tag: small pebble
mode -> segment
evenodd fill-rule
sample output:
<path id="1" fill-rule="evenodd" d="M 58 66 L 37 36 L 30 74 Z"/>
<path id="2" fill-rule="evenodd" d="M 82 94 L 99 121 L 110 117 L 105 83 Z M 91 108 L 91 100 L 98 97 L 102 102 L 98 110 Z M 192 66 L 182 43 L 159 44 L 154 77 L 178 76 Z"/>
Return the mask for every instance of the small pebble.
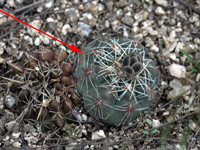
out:
<path id="1" fill-rule="evenodd" d="M 161 7 L 157 7 L 155 11 L 156 14 L 159 15 L 165 15 L 165 12 L 163 8 Z"/>
<path id="2" fill-rule="evenodd" d="M 168 1 L 166 0 L 155 0 L 156 4 L 163 6 L 166 6 L 164 7 L 168 6 Z"/>
<path id="3" fill-rule="evenodd" d="M 154 45 L 149 49 L 152 51 L 156 53 L 160 52 L 159 51 L 159 48 L 155 45 Z"/>
<path id="4" fill-rule="evenodd" d="M 103 130 L 98 130 L 100 131 L 96 131 L 92 133 L 92 140 L 97 140 L 106 138 L 106 137 Z"/>
<path id="5" fill-rule="evenodd" d="M 21 147 L 21 143 L 19 142 L 15 142 L 11 145 L 13 145 L 13 147 L 20 148 Z"/>
<path id="6" fill-rule="evenodd" d="M 153 123 L 152 125 L 153 129 L 154 127 L 158 127 L 160 124 L 159 120 L 157 120 L 153 119 Z"/>
<path id="7" fill-rule="evenodd" d="M 16 99 L 10 95 L 7 95 L 5 98 L 4 104 L 5 102 L 6 107 L 11 108 L 16 104 Z"/>
<path id="8" fill-rule="evenodd" d="M 169 69 L 169 73 L 170 72 L 172 76 L 174 76 L 178 78 L 185 78 L 186 76 L 186 70 L 185 66 L 184 66 L 177 64 L 171 64 L 168 69 Z"/>

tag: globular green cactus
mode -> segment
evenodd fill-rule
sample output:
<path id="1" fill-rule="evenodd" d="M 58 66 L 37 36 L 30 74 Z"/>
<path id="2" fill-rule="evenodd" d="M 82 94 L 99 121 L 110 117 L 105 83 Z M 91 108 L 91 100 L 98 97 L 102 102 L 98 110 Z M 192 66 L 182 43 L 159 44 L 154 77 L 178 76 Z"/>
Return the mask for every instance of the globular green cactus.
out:
<path id="1" fill-rule="evenodd" d="M 146 57 L 145 48 L 139 43 L 135 41 L 130 39 L 120 38 L 107 38 L 102 40 L 98 39 L 88 44 L 86 48 L 83 50 L 84 54 L 78 54 L 78 59 L 75 75 L 77 78 L 77 87 L 78 91 L 82 94 L 82 98 L 84 101 L 84 105 L 86 109 L 92 116 L 98 119 L 102 122 L 111 125 L 127 124 L 134 120 L 139 115 L 141 111 L 147 110 L 150 108 L 151 100 L 157 91 L 157 87 L 159 83 L 160 74 L 156 67 L 154 61 Z"/>

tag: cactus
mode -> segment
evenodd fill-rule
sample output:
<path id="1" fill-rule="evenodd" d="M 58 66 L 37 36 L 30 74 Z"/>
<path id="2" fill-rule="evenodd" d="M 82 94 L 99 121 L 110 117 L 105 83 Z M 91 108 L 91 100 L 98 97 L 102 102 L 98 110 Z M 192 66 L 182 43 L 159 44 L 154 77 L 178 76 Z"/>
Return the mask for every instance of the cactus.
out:
<path id="1" fill-rule="evenodd" d="M 77 79 L 77 83 L 76 86 L 78 90 L 82 95 L 83 100 L 85 109 L 94 117 L 104 123 L 109 125 L 113 125 L 126 124 L 132 122 L 141 112 L 149 109 L 150 107 L 151 101 L 154 97 L 157 91 L 157 87 L 159 83 L 160 74 L 158 70 L 156 69 L 155 64 L 151 59 L 147 58 L 145 48 L 139 43 L 130 39 L 120 38 L 107 38 L 103 39 L 98 39 L 88 44 L 84 50 L 84 54 L 78 54 L 77 65 L 75 72 L 75 75 Z"/>
<path id="2" fill-rule="evenodd" d="M 28 106 L 28 110 L 24 117 L 26 119 L 38 122 L 40 122 L 40 127 L 45 126 L 46 122 L 50 123 L 54 123 L 56 126 L 61 127 L 64 125 L 66 120 L 65 117 L 70 115 L 73 116 L 74 109 L 73 108 L 73 101 L 77 102 L 77 96 L 74 90 L 75 85 L 75 81 L 72 76 L 72 64 L 67 61 L 68 54 L 63 51 L 55 51 L 46 49 L 42 49 L 41 51 L 25 53 L 19 61 L 8 63 L 12 68 L 12 71 L 10 75 L 11 79 L 5 77 L 3 78 L 12 81 L 11 91 L 18 97 L 18 103 L 17 108 L 19 108 L 19 113 L 22 113 Z"/>

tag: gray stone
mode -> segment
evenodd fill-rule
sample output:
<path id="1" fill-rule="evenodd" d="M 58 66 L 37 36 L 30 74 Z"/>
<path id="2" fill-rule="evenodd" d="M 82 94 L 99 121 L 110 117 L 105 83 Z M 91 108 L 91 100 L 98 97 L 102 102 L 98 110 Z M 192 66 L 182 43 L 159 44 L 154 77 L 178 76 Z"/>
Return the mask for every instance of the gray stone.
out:
<path id="1" fill-rule="evenodd" d="M 132 25 L 134 21 L 135 20 L 131 17 L 129 16 L 125 16 L 122 18 L 122 22 L 127 25 L 132 26 Z"/>

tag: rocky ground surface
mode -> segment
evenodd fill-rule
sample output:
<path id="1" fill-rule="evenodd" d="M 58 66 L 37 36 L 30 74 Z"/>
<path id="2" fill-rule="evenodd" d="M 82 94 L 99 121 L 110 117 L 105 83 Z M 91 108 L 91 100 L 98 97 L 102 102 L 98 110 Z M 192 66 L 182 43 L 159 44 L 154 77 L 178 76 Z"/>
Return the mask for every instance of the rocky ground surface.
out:
<path id="1" fill-rule="evenodd" d="M 14 149 L 18 148 L 29 149 L 30 147 L 40 149 L 106 149 L 110 150 L 121 149 L 182 149 L 195 150 L 200 149 L 200 136 L 199 97 L 200 91 L 199 87 L 200 73 L 200 67 L 193 65 L 200 60 L 200 0 L 118 0 L 114 1 L 110 0 L 73 0 L 69 1 L 65 0 L 0 0 L 0 9 L 61 40 L 70 45 L 76 45 L 81 51 L 85 45 L 92 40 L 106 36 L 130 38 L 140 42 L 149 49 L 148 56 L 156 61 L 157 66 L 161 72 L 161 83 L 159 91 L 160 97 L 154 100 L 151 110 L 142 114 L 133 122 L 128 125 L 113 127 L 106 126 L 93 118 L 85 111 L 82 102 L 75 107 L 78 114 L 79 120 L 65 125 L 61 130 L 53 125 L 52 130 L 42 131 L 37 125 L 22 119 L 17 110 L 17 99 L 15 93 L 9 90 L 12 85 L 11 81 L 4 78 L 0 78 L 0 147 Z M 70 60 L 75 66 L 74 59 L 77 53 L 69 51 L 69 48 L 58 42 L 24 25 L 0 12 L 0 71 L 1 77 L 6 76 L 10 69 L 9 62 L 15 61 L 19 59 L 23 53 L 46 48 L 56 50 L 62 50 L 68 52 L 70 56 Z M 183 54 L 180 49 L 184 50 L 190 57 Z M 191 73 L 192 70 L 196 72 Z"/>

